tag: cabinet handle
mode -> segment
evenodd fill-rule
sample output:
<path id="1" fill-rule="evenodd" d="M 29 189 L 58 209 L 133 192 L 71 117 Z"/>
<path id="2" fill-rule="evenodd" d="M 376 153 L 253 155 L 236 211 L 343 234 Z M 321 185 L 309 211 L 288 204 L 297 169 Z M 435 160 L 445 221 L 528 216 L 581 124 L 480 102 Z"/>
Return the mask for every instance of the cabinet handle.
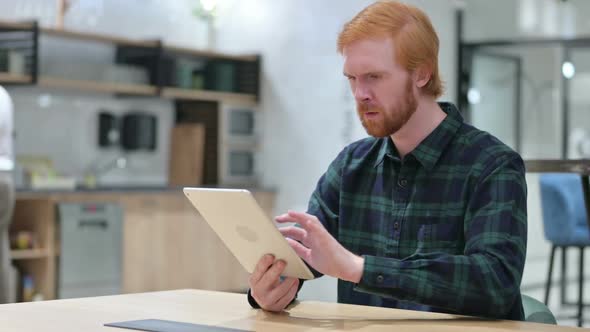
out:
<path id="1" fill-rule="evenodd" d="M 89 227 L 96 228 L 101 228 L 105 231 L 108 227 L 108 222 L 105 220 L 89 219 L 87 220 L 79 220 L 78 225 L 79 228 Z"/>

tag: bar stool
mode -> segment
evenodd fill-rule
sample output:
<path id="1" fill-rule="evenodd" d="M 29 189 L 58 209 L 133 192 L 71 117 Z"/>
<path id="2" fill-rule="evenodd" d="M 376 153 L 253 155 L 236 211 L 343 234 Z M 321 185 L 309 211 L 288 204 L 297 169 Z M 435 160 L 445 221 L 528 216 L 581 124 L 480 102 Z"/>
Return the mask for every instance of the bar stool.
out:
<path id="1" fill-rule="evenodd" d="M 552 276 L 554 257 L 557 249 L 561 249 L 562 258 L 561 271 L 561 304 L 569 304 L 566 300 L 566 250 L 570 247 L 579 247 L 579 265 L 577 311 L 578 326 L 582 326 L 583 319 L 584 253 L 584 248 L 590 245 L 590 235 L 587 221 L 585 204 L 583 198 L 582 185 L 579 176 L 574 174 L 546 173 L 540 176 L 541 197 L 544 231 L 545 237 L 552 244 L 549 267 L 545 292 L 545 304 L 548 304 Z"/>

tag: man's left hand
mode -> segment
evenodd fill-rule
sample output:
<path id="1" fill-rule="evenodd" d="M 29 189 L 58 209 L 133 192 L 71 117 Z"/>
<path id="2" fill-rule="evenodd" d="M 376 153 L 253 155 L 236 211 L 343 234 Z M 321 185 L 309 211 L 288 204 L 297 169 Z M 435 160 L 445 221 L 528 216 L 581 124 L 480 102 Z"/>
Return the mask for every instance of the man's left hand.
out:
<path id="1" fill-rule="evenodd" d="M 344 248 L 325 228 L 315 216 L 305 213 L 290 211 L 275 218 L 278 223 L 286 223 L 293 222 L 299 224 L 301 227 L 290 226 L 279 228 L 280 231 L 298 255 L 317 271 L 330 276 L 356 283 L 359 282 L 362 276 L 364 264 L 364 258 L 356 255 Z"/>

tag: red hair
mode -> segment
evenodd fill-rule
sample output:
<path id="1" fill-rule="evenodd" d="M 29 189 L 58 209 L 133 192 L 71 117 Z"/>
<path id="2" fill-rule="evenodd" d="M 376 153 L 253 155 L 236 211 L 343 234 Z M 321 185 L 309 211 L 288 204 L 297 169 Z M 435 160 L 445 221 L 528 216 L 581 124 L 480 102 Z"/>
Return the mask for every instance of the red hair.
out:
<path id="1" fill-rule="evenodd" d="M 345 24 L 338 38 L 337 47 L 340 54 L 347 45 L 359 40 L 378 37 L 391 37 L 394 43 L 395 53 L 398 63 L 411 73 L 421 66 L 425 66 L 431 75 L 429 82 L 423 88 L 425 92 L 437 98 L 443 94 L 443 85 L 439 75 L 438 62 L 439 40 L 430 20 L 426 14 L 416 7 L 395 1 L 379 1 L 367 7 L 355 16 L 352 20 Z"/>

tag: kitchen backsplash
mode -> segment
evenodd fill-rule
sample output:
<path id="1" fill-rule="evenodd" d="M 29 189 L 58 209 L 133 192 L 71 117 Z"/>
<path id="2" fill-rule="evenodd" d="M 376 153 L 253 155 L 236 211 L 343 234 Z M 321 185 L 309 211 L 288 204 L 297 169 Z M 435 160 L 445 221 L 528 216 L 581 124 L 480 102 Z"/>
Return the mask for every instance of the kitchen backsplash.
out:
<path id="1" fill-rule="evenodd" d="M 20 156 L 46 157 L 51 160 L 58 173 L 65 176 L 74 177 L 82 183 L 84 176 L 99 168 L 103 168 L 103 173 L 97 177 L 97 185 L 163 185 L 167 184 L 169 143 L 170 130 L 174 120 L 174 107 L 172 101 L 158 98 L 143 98 L 115 97 L 110 95 L 56 90 L 50 90 L 32 87 L 6 87 L 14 100 L 15 108 L 15 155 Z M 131 111 L 140 111 L 157 116 L 157 135 L 156 150 L 152 152 L 125 152 L 118 147 L 100 148 L 98 144 L 98 114 L 102 110 L 118 115 Z M 127 158 L 123 168 L 117 168 L 115 160 L 120 157 Z"/>

